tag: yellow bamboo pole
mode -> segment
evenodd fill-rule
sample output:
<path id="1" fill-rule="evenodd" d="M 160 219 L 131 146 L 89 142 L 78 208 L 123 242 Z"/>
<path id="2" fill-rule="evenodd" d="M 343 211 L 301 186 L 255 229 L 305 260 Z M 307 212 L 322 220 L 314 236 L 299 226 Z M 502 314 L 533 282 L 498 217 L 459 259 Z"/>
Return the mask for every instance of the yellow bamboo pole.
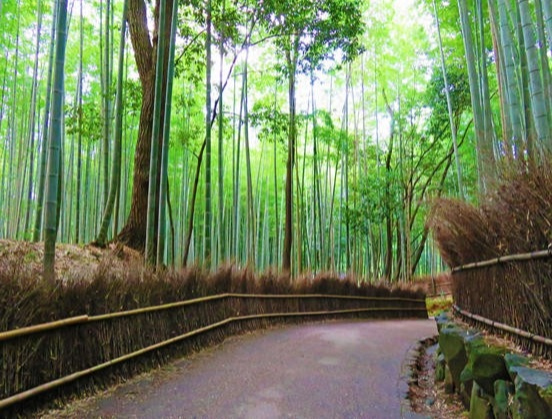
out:
<path id="1" fill-rule="evenodd" d="M 204 297 L 188 300 L 141 308 L 105 314 L 101 315 L 89 316 L 88 322 L 94 322 L 101 321 L 123 317 L 130 316 L 171 309 L 198 304 L 210 301 L 219 300 L 226 298 L 231 294 L 224 293 L 226 294 L 219 294 L 212 296 Z"/>
<path id="2" fill-rule="evenodd" d="M 425 299 L 417 299 L 401 297 L 375 297 L 365 296 L 343 295 L 321 294 L 250 294 L 246 294 L 228 293 L 227 297 L 247 298 L 270 299 L 290 299 L 295 298 L 314 299 L 318 298 L 335 299 L 341 299 L 365 301 L 393 301 L 416 302 L 425 303 Z"/>
<path id="3" fill-rule="evenodd" d="M 158 343 L 105 362 L 95 366 L 46 383 L 6 398 L 0 401 L 0 410 L 33 397 L 44 392 L 69 383 L 83 377 L 99 371 L 106 368 L 158 349 L 228 324 L 239 321 L 268 318 L 285 317 L 302 317 L 347 314 L 359 314 L 365 312 L 416 311 L 426 311 L 425 307 L 408 308 L 394 307 L 382 307 L 378 308 L 370 308 L 328 311 L 303 312 L 299 313 L 272 313 L 230 317 L 226 319 L 163 341 Z"/>
<path id="4" fill-rule="evenodd" d="M 544 259 L 552 257 L 552 249 L 548 249 L 544 250 L 525 253 L 503 256 L 483 261 L 476 262 L 470 263 L 456 267 L 452 268 L 451 270 L 452 274 L 467 270 L 493 266 L 504 263 L 511 262 L 522 261 L 526 261 L 540 259 Z"/>
<path id="5" fill-rule="evenodd" d="M 530 332 L 488 319 L 482 316 L 474 314 L 462 309 L 456 305 L 453 305 L 453 309 L 459 314 L 477 322 L 483 323 L 493 327 L 524 338 L 543 344 L 547 346 L 552 346 L 552 339 L 537 335 Z"/>
<path id="6" fill-rule="evenodd" d="M 20 328 L 0 333 L 0 341 L 3 341 L 35 333 L 47 331 L 63 327 L 88 322 L 89 316 L 85 315 L 81 315 L 56 321 Z"/>

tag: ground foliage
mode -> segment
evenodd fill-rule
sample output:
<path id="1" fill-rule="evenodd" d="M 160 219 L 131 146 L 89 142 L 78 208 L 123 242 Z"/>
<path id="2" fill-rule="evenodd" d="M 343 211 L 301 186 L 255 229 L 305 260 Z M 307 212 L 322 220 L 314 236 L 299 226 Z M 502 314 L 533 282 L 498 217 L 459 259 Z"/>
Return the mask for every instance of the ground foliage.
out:
<path id="1" fill-rule="evenodd" d="M 517 168 L 507 172 L 503 182 L 481 199 L 479 208 L 457 200 L 443 199 L 436 201 L 430 222 L 436 242 L 443 258 L 451 268 L 473 262 L 486 260 L 506 255 L 550 249 L 552 238 L 552 173 L 548 163 L 531 170 Z M 459 272 L 453 275 L 453 295 L 456 304 L 467 311 L 543 336 L 552 337 L 552 263 L 549 258 L 529 261 L 506 263 L 484 268 Z M 540 354 L 552 356 L 552 348 L 521 340 L 521 345 Z"/>
<path id="2" fill-rule="evenodd" d="M 47 283 L 21 265 L 0 262 L 0 332 L 84 314 L 95 315 L 139 308 L 230 292 L 255 294 L 334 294 L 362 296 L 424 298 L 425 294 L 421 289 L 391 288 L 383 284 L 358 283 L 351 278 L 342 279 L 329 274 L 310 276 L 291 282 L 288 277 L 269 272 L 259 275 L 227 265 L 210 274 L 197 267 L 179 271 L 155 271 L 145 269 L 140 261 L 131 261 L 122 269 L 116 257 L 104 259 L 86 275 L 81 275 L 74 279 L 68 277 L 54 285 Z M 155 312 L 79 324 L 8 340 L 2 342 L 2 372 L 0 376 L 0 399 L 129 353 L 159 342 L 220 321 L 233 316 L 265 313 L 319 311 L 387 306 L 420 307 L 420 302 L 339 300 L 325 298 L 301 299 L 249 299 L 227 298 Z M 104 370 L 100 376 L 80 380 L 34 401 L 38 404 L 57 396 L 86 391 L 99 383 L 111 383 L 165 361 L 172 356 L 181 355 L 219 342 L 228 336 L 276 324 L 313 320 L 307 317 L 246 320 L 229 324 L 130 362 Z M 392 312 L 344 315 L 339 317 L 411 317 L 428 316 L 424 310 L 416 312 Z M 8 415 L 19 411 L 23 406 L 17 406 Z M 339 316 L 329 315 L 320 318 L 331 319 Z"/>

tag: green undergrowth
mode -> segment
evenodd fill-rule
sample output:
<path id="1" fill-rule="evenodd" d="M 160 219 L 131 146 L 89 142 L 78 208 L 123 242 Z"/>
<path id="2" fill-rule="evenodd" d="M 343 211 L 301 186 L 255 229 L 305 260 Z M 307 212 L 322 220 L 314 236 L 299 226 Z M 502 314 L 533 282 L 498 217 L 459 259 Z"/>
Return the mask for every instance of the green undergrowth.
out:
<path id="1" fill-rule="evenodd" d="M 452 295 L 441 295 L 443 296 L 429 297 L 426 298 L 426 305 L 428 312 L 428 316 L 433 317 L 444 311 L 450 310 L 452 306 L 453 302 Z"/>

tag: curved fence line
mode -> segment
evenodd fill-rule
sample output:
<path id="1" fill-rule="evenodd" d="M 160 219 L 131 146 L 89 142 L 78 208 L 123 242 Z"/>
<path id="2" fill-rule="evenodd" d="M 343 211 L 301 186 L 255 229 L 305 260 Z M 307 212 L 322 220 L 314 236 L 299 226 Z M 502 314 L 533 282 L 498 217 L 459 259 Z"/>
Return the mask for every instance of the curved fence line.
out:
<path id="1" fill-rule="evenodd" d="M 272 313 L 238 316 L 234 316 L 212 324 L 183 334 L 163 341 L 124 355 L 89 368 L 46 383 L 9 397 L 0 401 L 0 410 L 12 405 L 23 401 L 49 390 L 51 390 L 106 368 L 172 344 L 200 334 L 234 322 L 267 318 L 284 317 L 301 317 L 352 314 L 371 312 L 416 311 L 425 311 L 426 308 L 377 307 L 379 308 L 368 308 L 326 311 L 284 313 Z M 75 324 L 82 318 L 88 316 L 81 316 L 67 320 L 76 320 L 71 323 L 64 321 L 55 322 L 60 327 L 70 324 Z"/>
<path id="2" fill-rule="evenodd" d="M 313 299 L 317 298 L 357 300 L 366 301 L 392 301 L 415 302 L 425 303 L 425 300 L 399 297 L 372 297 L 337 295 L 315 294 L 251 294 L 225 293 L 216 295 L 160 305 L 105 314 L 92 316 L 86 315 L 82 315 L 41 324 L 24 327 L 0 333 L 0 341 L 4 341 L 19 337 L 78 324 L 101 321 L 122 317 L 130 316 L 171 309 L 217 300 L 228 298 L 279 299 Z"/>
<path id="3" fill-rule="evenodd" d="M 451 271 L 453 274 L 458 272 L 486 267 L 493 266 L 500 264 L 509 262 L 522 261 L 526 261 L 540 259 L 544 259 L 552 257 L 552 248 L 544 250 L 518 254 L 503 256 L 483 261 L 470 263 L 456 267 L 452 268 Z"/>
<path id="4" fill-rule="evenodd" d="M 474 321 L 479 322 L 515 335 L 527 339 L 543 344 L 547 346 L 552 346 L 552 339 L 531 333 L 521 329 L 510 326 L 509 325 L 491 320 L 479 315 L 474 314 L 462 309 L 456 305 L 452 305 L 454 311 L 465 317 L 466 317 Z"/>

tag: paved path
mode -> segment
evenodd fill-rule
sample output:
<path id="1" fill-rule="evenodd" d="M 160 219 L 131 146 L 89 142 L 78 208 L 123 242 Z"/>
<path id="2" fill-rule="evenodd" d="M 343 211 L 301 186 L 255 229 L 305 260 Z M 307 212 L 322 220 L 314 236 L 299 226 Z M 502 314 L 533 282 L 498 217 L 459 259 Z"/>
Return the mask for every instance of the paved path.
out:
<path id="1" fill-rule="evenodd" d="M 358 418 L 377 418 L 392 419 L 401 417 L 401 401 L 404 396 L 404 385 L 400 383 L 401 367 L 408 350 L 417 340 L 436 334 L 435 322 L 431 320 L 417 320 L 391 321 L 344 321 L 286 327 L 229 339 L 220 346 L 176 362 L 170 366 L 120 387 L 106 395 L 97 397 L 85 405 L 72 407 L 70 417 L 109 418 Z"/>

